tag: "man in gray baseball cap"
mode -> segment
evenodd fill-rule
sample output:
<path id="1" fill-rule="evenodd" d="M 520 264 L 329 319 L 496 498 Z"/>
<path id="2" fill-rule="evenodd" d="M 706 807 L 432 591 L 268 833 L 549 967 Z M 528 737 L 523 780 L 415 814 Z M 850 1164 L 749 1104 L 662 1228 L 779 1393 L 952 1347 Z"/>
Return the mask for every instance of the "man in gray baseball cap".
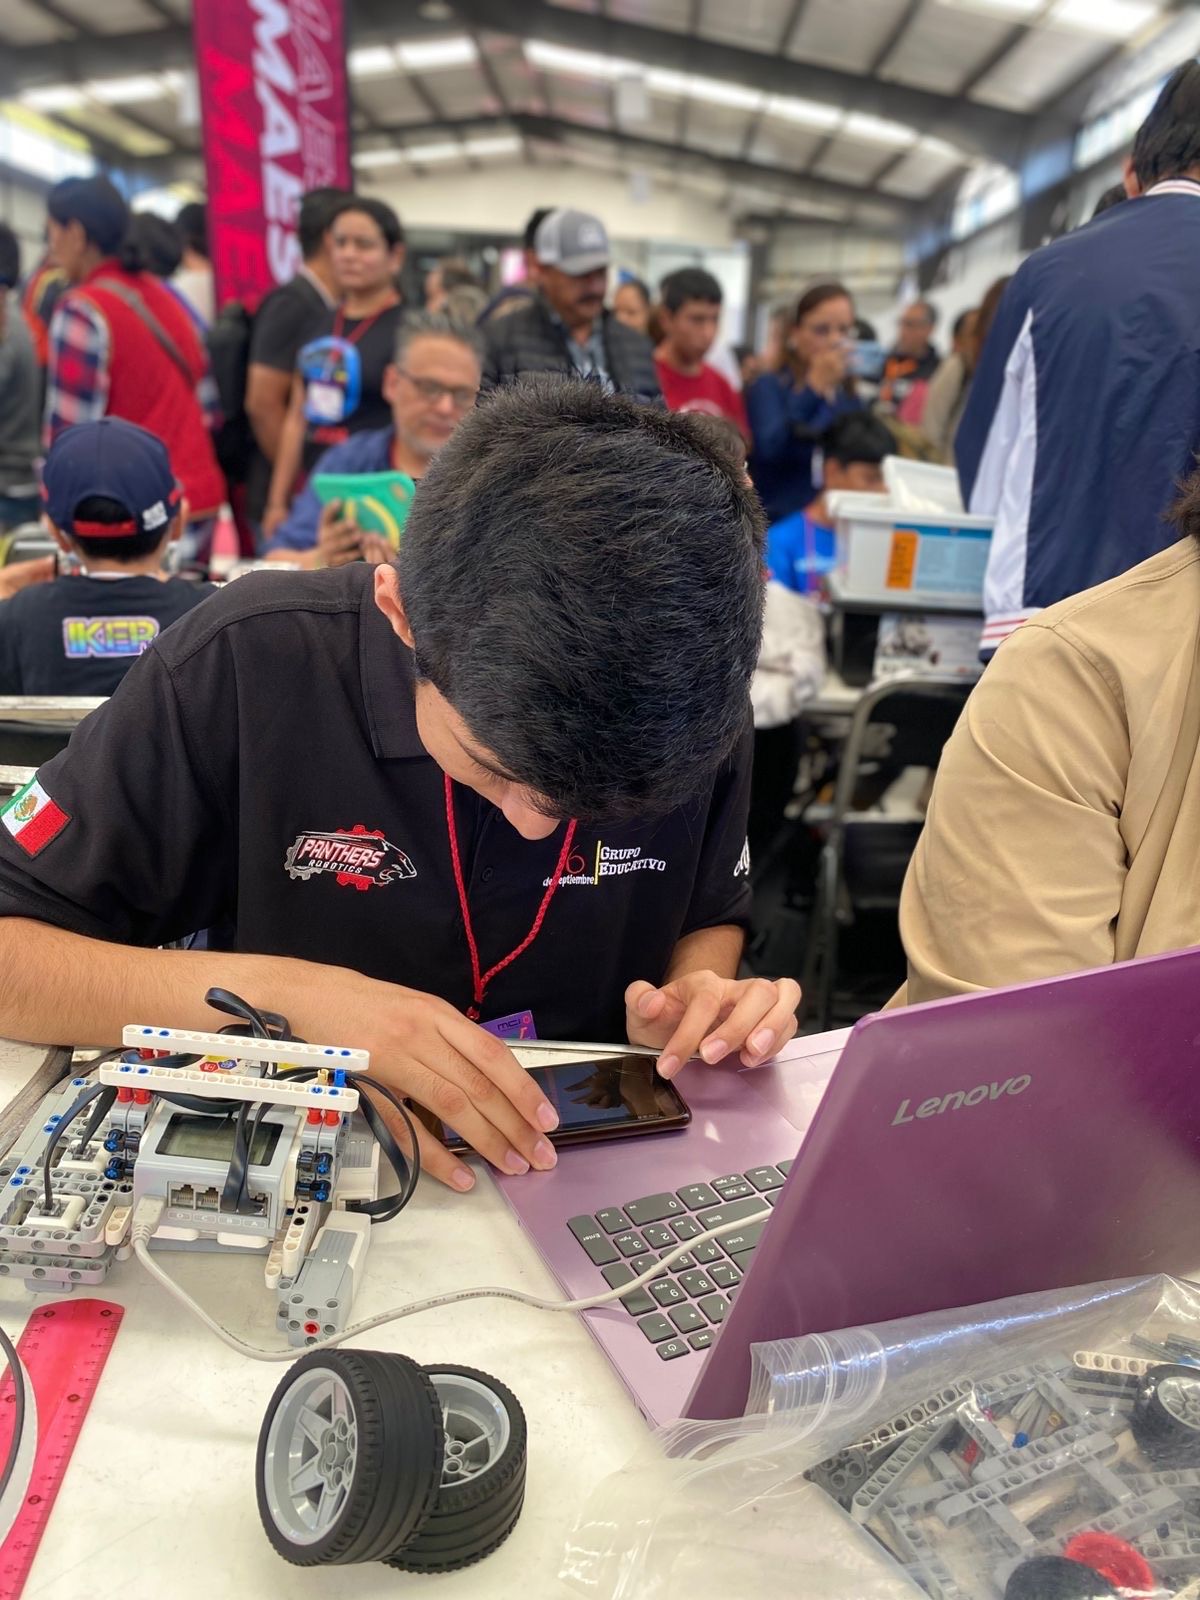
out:
<path id="1" fill-rule="evenodd" d="M 559 372 L 597 382 L 608 391 L 620 391 L 648 401 L 661 399 L 650 341 L 619 322 L 604 307 L 610 251 L 607 233 L 599 218 L 567 207 L 551 211 L 538 226 L 533 245 L 533 279 L 539 291 L 529 306 L 485 325 L 484 389 L 511 382 L 530 372 Z"/>

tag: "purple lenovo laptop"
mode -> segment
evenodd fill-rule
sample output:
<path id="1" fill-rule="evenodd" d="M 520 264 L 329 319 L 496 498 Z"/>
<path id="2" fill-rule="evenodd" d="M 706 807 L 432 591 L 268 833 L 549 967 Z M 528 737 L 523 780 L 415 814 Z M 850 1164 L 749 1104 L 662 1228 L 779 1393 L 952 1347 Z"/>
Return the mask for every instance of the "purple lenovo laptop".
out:
<path id="1" fill-rule="evenodd" d="M 794 1042 L 773 1065 L 745 1072 L 690 1066 L 680 1083 L 694 1116 L 685 1132 L 562 1150 L 556 1172 L 500 1181 L 505 1197 L 568 1295 L 580 1298 L 620 1284 L 679 1241 L 773 1201 L 769 1224 L 754 1223 L 703 1247 L 631 1298 L 584 1317 L 648 1420 L 740 1416 L 748 1394 L 750 1344 L 985 1302 L 1020 1293 L 1195 1266 L 1200 1238 L 1200 953 L 1197 949 L 865 1018 L 850 1033 Z"/>

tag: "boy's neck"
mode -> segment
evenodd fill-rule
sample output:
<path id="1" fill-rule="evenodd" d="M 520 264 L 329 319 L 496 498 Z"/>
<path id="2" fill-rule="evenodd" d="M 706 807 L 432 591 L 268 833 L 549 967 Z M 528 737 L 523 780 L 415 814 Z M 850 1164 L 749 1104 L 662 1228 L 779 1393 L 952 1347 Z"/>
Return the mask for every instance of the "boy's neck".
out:
<path id="1" fill-rule="evenodd" d="M 690 360 L 681 355 L 669 341 L 662 341 L 656 352 L 658 358 L 681 375 L 690 376 L 698 376 L 703 370 L 705 363 L 703 358 Z"/>

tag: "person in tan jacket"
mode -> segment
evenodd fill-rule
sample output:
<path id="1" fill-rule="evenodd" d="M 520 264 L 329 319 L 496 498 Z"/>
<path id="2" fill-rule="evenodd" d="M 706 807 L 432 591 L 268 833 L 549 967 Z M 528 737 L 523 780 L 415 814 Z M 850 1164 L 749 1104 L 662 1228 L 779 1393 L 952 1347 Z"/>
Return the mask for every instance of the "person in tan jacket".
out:
<path id="1" fill-rule="evenodd" d="M 1006 640 L 977 685 L 943 754 L 923 833 L 907 874 L 899 913 L 909 979 L 891 1004 L 913 1003 L 1037 979 L 1200 943 L 1200 479 L 1198 472 L 1186 486 L 1173 515 L 1185 538 L 1122 575 L 1042 611 Z"/>

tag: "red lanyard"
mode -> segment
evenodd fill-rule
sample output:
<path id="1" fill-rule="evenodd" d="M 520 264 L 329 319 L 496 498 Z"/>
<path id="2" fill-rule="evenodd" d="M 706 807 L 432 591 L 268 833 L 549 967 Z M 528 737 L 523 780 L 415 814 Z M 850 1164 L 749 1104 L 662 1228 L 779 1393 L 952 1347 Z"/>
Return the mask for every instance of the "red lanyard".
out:
<path id="1" fill-rule="evenodd" d="M 343 335 L 345 320 L 344 309 L 340 305 L 336 312 L 332 332 L 333 338 L 344 338 L 350 344 L 356 344 L 379 317 L 399 303 L 399 298 L 395 297 L 374 313 L 360 321 L 352 332 Z"/>
<path id="2" fill-rule="evenodd" d="M 447 825 L 452 863 L 472 969 L 474 1002 L 466 1014 L 473 1021 L 480 1021 L 482 1004 L 490 981 L 523 954 L 533 943 L 540 931 L 549 906 L 565 870 L 571 851 L 577 824 L 575 819 L 569 821 L 557 864 L 528 934 L 509 954 L 481 975 L 480 959 L 472 925 L 462 869 L 453 802 L 453 785 L 449 774 L 444 774 Z"/>

